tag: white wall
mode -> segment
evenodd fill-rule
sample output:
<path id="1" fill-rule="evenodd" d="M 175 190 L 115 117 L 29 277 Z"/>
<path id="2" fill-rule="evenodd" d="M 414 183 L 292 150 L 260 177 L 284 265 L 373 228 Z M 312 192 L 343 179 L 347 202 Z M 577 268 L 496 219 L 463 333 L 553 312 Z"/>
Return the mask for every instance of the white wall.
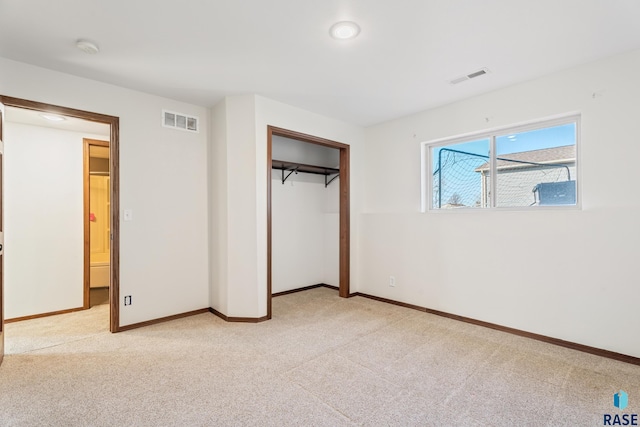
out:
<path id="1" fill-rule="evenodd" d="M 637 118 L 637 101 L 640 97 L 640 85 L 633 84 L 640 71 L 640 50 L 554 74 L 529 82 L 369 128 L 366 132 L 366 180 L 365 213 L 362 218 L 360 288 L 362 292 L 634 356 L 640 358 L 640 342 L 629 333 L 640 321 L 638 276 L 640 193 L 634 190 L 638 175 L 640 122 Z M 579 149 L 582 210 L 420 213 L 420 142 L 562 114 L 579 111 L 582 115 L 582 140 Z M 396 275 L 396 288 L 388 287 L 389 275 Z"/>
<path id="2" fill-rule="evenodd" d="M 325 198 L 323 220 L 324 218 L 323 231 L 323 283 L 338 287 L 339 285 L 339 254 L 339 201 L 340 178 L 338 176 L 327 188 L 323 188 Z M 355 292 L 355 284 L 352 283 L 352 287 L 351 292 Z"/>
<path id="3" fill-rule="evenodd" d="M 120 207 L 133 210 L 133 221 L 124 222 L 120 216 L 120 296 L 132 295 L 132 305 L 125 307 L 120 300 L 120 325 L 126 325 L 203 308 L 209 306 L 208 263 L 208 232 L 207 147 L 208 109 L 138 92 L 0 58 L 0 94 L 120 117 Z M 190 133 L 160 126 L 162 108 L 200 117 L 201 133 Z"/>
<path id="4" fill-rule="evenodd" d="M 256 181 L 255 132 L 255 98 L 251 95 L 226 98 L 227 155 L 226 159 L 227 167 L 226 215 L 227 251 L 225 255 L 227 262 L 227 281 L 225 285 L 227 297 L 227 310 L 226 315 L 234 317 L 261 317 L 267 313 L 259 314 L 259 297 L 256 287 L 256 279 L 258 272 L 257 246 L 255 240 L 257 232 L 256 215 Z M 266 158 L 262 161 L 266 163 Z"/>
<path id="5" fill-rule="evenodd" d="M 339 287 L 339 178 L 335 179 L 329 187 L 325 187 L 325 177 L 306 173 L 290 174 L 283 185 L 281 171 L 272 170 L 272 292 L 275 293 L 322 283 Z M 272 159 L 288 161 L 310 165 L 339 168 L 340 150 L 276 135 L 272 136 Z"/>
<path id="6" fill-rule="evenodd" d="M 267 126 L 271 125 L 332 140 L 350 145 L 352 154 L 351 187 L 352 291 L 356 291 L 358 282 L 357 271 L 358 214 L 362 204 L 363 142 L 364 132 L 362 128 L 254 95 L 228 97 L 213 110 L 213 120 L 225 126 L 227 134 L 222 137 L 212 137 L 212 149 L 226 155 L 226 170 L 219 170 L 226 178 L 226 186 L 211 190 L 211 206 L 217 206 L 215 235 L 223 234 L 227 242 L 218 242 L 219 250 L 218 258 L 223 260 L 225 274 L 212 271 L 211 293 L 226 298 L 226 312 L 223 301 L 212 298 L 213 308 L 230 317 L 261 317 L 267 315 L 267 162 Z M 217 166 L 213 155 L 209 160 L 212 168 Z"/>
<path id="7" fill-rule="evenodd" d="M 227 296 L 227 287 L 220 284 L 227 284 L 228 270 L 228 253 L 227 249 L 228 241 L 227 189 L 228 185 L 227 152 L 226 107 L 226 100 L 222 100 L 211 111 L 211 118 L 210 145 L 208 161 L 209 202 L 210 220 L 210 258 L 209 262 L 210 294 L 209 306 L 216 309 L 222 313 L 228 313 Z"/>
<path id="8" fill-rule="evenodd" d="M 83 307 L 84 290 L 83 271 L 84 230 L 83 225 L 83 138 L 104 139 L 100 136 L 9 122 L 11 115 L 7 114 L 5 125 L 4 177 L 5 253 L 4 283 L 6 318 L 14 318 Z"/>
<path id="9" fill-rule="evenodd" d="M 303 142 L 293 139 L 284 137 L 277 135 L 273 135 L 272 140 L 272 159 L 325 167 L 335 168 L 339 168 L 340 153 L 339 149 Z"/>

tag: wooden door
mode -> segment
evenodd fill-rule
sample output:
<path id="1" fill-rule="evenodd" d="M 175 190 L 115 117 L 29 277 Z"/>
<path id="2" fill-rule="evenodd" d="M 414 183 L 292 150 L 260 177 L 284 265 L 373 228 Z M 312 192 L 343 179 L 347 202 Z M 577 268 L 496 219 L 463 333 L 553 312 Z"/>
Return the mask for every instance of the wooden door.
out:
<path id="1" fill-rule="evenodd" d="M 4 149 L 3 138 L 4 105 L 0 103 L 0 364 L 2 363 L 4 352 L 4 316 L 3 309 L 4 305 L 3 296 L 3 245 L 4 245 L 3 220 L 3 153 Z"/>

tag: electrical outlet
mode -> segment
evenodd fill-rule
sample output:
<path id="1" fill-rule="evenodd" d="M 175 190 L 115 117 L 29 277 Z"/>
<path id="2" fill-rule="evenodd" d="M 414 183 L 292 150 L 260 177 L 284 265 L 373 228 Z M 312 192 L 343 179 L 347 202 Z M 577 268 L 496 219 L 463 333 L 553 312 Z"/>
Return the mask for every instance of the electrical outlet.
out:
<path id="1" fill-rule="evenodd" d="M 389 276 L 389 286 L 391 287 L 395 287 L 396 285 L 396 281 L 395 276 Z"/>
<path id="2" fill-rule="evenodd" d="M 129 296 L 125 296 L 124 299 L 124 305 L 127 306 L 132 304 L 132 300 L 130 294 Z"/>

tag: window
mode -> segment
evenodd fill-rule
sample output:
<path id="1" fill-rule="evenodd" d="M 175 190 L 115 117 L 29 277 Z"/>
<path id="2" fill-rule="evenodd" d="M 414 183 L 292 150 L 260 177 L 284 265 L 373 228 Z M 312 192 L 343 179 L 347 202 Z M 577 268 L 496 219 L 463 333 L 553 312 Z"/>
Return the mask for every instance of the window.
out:
<path id="1" fill-rule="evenodd" d="M 542 121 L 530 124 L 499 129 L 469 136 L 424 143 L 423 152 L 423 210 L 478 208 L 525 208 L 543 206 L 577 206 L 577 157 L 576 152 L 579 130 L 579 116 L 571 116 L 560 119 Z"/>

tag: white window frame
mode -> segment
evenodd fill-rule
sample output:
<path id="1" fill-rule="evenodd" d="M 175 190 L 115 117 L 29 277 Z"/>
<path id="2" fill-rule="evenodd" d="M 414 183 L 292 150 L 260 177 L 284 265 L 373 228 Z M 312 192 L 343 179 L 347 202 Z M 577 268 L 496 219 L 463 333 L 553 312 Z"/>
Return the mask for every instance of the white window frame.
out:
<path id="1" fill-rule="evenodd" d="M 428 141 L 421 143 L 421 212 L 467 212 L 490 211 L 525 211 L 581 209 L 581 163 L 580 159 L 581 113 L 570 113 L 564 115 L 549 117 L 542 119 L 470 133 Z M 496 138 L 506 134 L 513 134 L 564 125 L 575 123 L 576 133 L 575 145 L 576 149 L 576 205 L 530 206 L 520 206 L 502 207 L 496 206 L 497 197 L 491 197 L 490 206 L 481 208 L 451 209 L 433 208 L 433 184 L 432 180 L 433 168 L 432 149 L 483 139 L 488 139 L 490 143 L 489 151 L 491 195 L 496 195 L 497 178 L 496 161 Z"/>

